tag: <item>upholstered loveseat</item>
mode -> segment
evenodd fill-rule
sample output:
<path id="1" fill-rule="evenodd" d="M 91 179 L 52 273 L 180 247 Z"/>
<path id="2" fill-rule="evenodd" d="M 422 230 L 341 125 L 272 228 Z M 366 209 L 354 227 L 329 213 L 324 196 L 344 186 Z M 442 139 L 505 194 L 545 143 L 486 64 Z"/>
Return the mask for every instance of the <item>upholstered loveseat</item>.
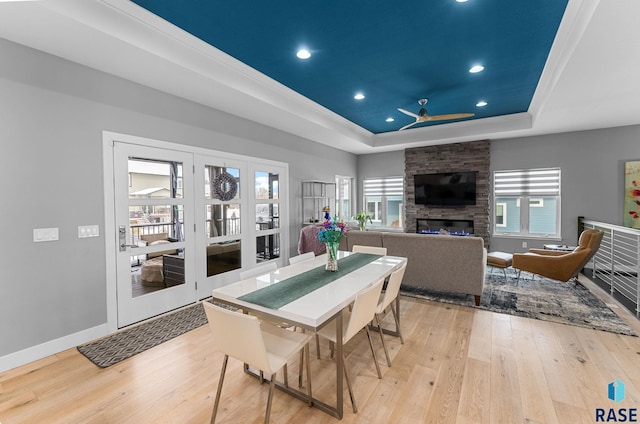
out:
<path id="1" fill-rule="evenodd" d="M 430 235 L 407 233 L 364 231 L 349 231 L 346 237 L 342 238 L 340 245 L 341 250 L 351 251 L 354 245 L 363 245 L 385 247 L 388 255 L 407 257 L 408 262 L 402 285 L 424 287 L 437 290 L 469 294 L 474 295 L 476 304 L 479 304 L 484 284 L 487 251 L 484 247 L 483 239 L 478 237 L 466 237 L 443 235 Z"/>

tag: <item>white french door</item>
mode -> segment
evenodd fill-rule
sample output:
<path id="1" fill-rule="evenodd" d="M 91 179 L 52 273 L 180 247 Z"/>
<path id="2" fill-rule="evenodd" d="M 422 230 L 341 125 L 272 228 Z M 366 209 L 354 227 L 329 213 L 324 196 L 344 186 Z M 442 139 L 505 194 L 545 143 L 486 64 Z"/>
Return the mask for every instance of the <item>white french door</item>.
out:
<path id="1" fill-rule="evenodd" d="M 117 240 L 116 250 L 117 324 L 119 328 L 151 317 L 196 301 L 196 284 L 195 257 L 193 153 L 115 142 L 113 150 L 115 227 Z"/>
<path id="2" fill-rule="evenodd" d="M 248 182 L 247 175 L 247 162 L 245 161 L 206 155 L 197 155 L 195 159 L 196 244 L 197 248 L 196 257 L 198 278 L 197 291 L 198 300 L 209 297 L 213 289 L 236 281 L 239 277 L 239 271 L 247 261 L 246 253 L 250 245 L 248 236 L 247 201 Z"/>

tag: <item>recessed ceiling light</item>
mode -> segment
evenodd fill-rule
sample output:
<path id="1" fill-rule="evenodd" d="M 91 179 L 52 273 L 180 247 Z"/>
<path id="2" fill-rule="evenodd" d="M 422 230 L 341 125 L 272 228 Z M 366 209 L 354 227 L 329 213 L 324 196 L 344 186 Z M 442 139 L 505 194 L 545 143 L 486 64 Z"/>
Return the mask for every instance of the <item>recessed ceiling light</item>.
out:
<path id="1" fill-rule="evenodd" d="M 365 98 L 365 95 L 363 93 L 359 92 L 354 95 L 354 99 L 359 100 L 361 100 Z"/>
<path id="2" fill-rule="evenodd" d="M 487 105 L 488 103 L 485 101 L 480 101 L 475 105 L 478 107 L 483 107 Z"/>
<path id="3" fill-rule="evenodd" d="M 470 73 L 476 73 L 480 72 L 484 70 L 484 66 L 480 65 L 473 65 L 469 70 Z"/>
<path id="4" fill-rule="evenodd" d="M 391 117 L 387 117 L 389 118 L 386 118 L 386 122 L 393 122 L 394 120 L 395 119 Z"/>
<path id="5" fill-rule="evenodd" d="M 463 3 L 463 2 L 467 2 L 469 0 L 456 0 L 456 2 Z"/>
<path id="6" fill-rule="evenodd" d="M 296 54 L 296 56 L 300 59 L 308 59 L 311 57 L 311 53 L 308 50 L 304 49 L 300 49 Z"/>

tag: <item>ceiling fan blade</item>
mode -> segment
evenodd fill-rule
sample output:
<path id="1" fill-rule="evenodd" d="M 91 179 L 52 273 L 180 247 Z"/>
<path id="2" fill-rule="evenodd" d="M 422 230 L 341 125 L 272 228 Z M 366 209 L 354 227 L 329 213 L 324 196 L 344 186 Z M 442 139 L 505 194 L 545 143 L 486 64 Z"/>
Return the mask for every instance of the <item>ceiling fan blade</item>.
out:
<path id="1" fill-rule="evenodd" d="M 419 117 L 418 115 L 414 113 L 409 111 L 402 108 L 397 108 L 398 110 L 399 111 L 409 116 L 413 117 L 417 119 Z"/>
<path id="2" fill-rule="evenodd" d="M 428 121 L 443 120 L 449 120 L 465 118 L 474 116 L 474 114 L 472 113 L 458 113 L 456 114 L 444 114 L 440 115 L 428 116 Z"/>
<path id="3" fill-rule="evenodd" d="M 401 131 L 409 128 L 417 124 L 418 123 L 420 122 L 416 120 L 416 121 L 404 126 L 397 131 Z"/>

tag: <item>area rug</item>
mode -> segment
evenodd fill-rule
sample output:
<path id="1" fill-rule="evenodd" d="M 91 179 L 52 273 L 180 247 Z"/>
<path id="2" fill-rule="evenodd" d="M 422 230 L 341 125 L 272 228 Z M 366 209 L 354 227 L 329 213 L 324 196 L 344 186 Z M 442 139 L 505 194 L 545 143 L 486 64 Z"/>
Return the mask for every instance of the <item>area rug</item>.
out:
<path id="1" fill-rule="evenodd" d="M 77 347 L 78 351 L 99 367 L 105 368 L 160 344 L 201 326 L 207 323 L 207 318 L 201 302 L 191 306 L 159 317 L 95 341 Z"/>
<path id="2" fill-rule="evenodd" d="M 637 336 L 635 332 L 625 323 L 603 302 L 583 286 L 572 283 L 563 283 L 538 276 L 534 279 L 522 277 L 516 287 L 516 278 L 511 275 L 506 283 L 503 272 L 487 273 L 485 279 L 485 285 L 479 306 L 475 305 L 474 296 L 454 293 L 447 293 L 416 287 L 402 285 L 401 294 L 406 296 L 478 308 L 496 312 L 595 329 L 619 334 Z"/>

